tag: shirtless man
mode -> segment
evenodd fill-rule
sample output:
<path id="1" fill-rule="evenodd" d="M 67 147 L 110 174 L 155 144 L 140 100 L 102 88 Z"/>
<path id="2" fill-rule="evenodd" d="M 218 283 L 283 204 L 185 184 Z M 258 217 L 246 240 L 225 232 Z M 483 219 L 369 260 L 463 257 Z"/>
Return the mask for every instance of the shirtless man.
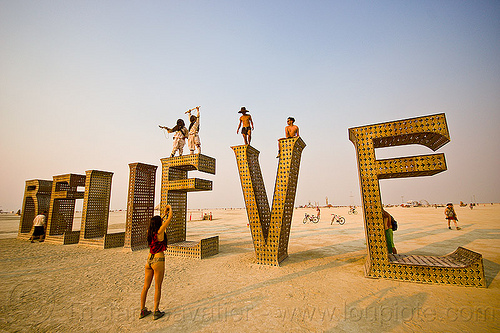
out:
<path id="1" fill-rule="evenodd" d="M 293 117 L 289 117 L 287 120 L 287 125 L 289 125 L 285 127 L 285 132 L 286 138 L 300 137 L 299 136 L 299 130 L 298 126 L 294 125 L 295 120 Z"/>
<path id="2" fill-rule="evenodd" d="M 241 110 L 237 112 L 242 114 L 241 118 L 240 116 L 240 121 L 238 126 L 237 133 L 237 135 L 242 124 L 243 124 L 241 131 L 242 134 L 246 145 L 250 145 L 251 139 L 251 133 L 254 129 L 253 121 L 251 116 L 245 113 L 249 112 L 247 111 L 245 107 L 241 107 Z"/>
<path id="3" fill-rule="evenodd" d="M 299 137 L 299 130 L 298 126 L 294 125 L 295 120 L 293 117 L 289 117 L 287 120 L 287 125 L 285 128 L 285 136 L 287 137 L 280 139 L 280 140 L 285 139 L 296 137 Z M 278 154 L 276 158 L 279 158 L 280 154 L 279 145 L 279 140 L 278 141 Z"/>

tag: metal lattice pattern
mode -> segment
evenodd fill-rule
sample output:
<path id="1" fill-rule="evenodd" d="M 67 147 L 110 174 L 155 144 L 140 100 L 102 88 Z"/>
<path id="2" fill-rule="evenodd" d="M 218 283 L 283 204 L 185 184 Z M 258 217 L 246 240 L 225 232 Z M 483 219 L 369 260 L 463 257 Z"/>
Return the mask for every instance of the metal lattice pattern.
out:
<path id="1" fill-rule="evenodd" d="M 84 192 L 79 192 L 78 187 L 85 187 L 85 175 L 69 174 L 53 176 L 51 197 L 47 228 L 47 236 L 62 236 L 66 232 L 71 232 L 73 224 L 75 205 L 75 200 L 84 198 Z M 47 237 L 46 240 L 50 240 Z"/>
<path id="2" fill-rule="evenodd" d="M 259 151 L 248 145 L 235 146 L 231 148 L 235 151 L 242 189 L 253 240 L 257 263 L 276 266 L 288 256 L 288 243 L 301 157 L 302 151 L 306 146 L 303 140 L 298 137 L 279 140 L 280 151 L 279 162 L 272 205 L 272 210 L 270 210 L 266 192 L 258 159 Z"/>
<path id="3" fill-rule="evenodd" d="M 94 170 L 86 171 L 86 179 L 84 201 L 82 215 L 82 220 L 80 236 L 81 239 L 103 238 L 107 232 L 109 213 L 109 209 L 111 193 L 111 185 L 113 173 L 104 171 Z"/>
<path id="4" fill-rule="evenodd" d="M 37 214 L 41 214 L 45 211 L 49 211 L 52 186 L 52 181 L 35 179 L 26 181 L 22 210 L 18 233 L 18 237 L 29 236 L 33 226 L 33 220 Z"/>
<path id="5" fill-rule="evenodd" d="M 195 178 L 189 179 L 187 177 L 188 171 L 196 170 L 207 173 L 215 174 L 215 159 L 201 154 L 193 154 L 161 159 L 162 165 L 162 181 L 160 210 L 163 212 L 167 204 L 172 205 L 173 215 L 172 219 L 167 229 L 167 239 L 168 243 L 167 254 L 195 258 L 204 258 L 218 253 L 218 236 L 202 240 L 200 242 L 186 241 L 187 192 L 200 191 L 208 191 L 212 190 L 212 181 Z"/>
<path id="6" fill-rule="evenodd" d="M 151 219 L 154 214 L 155 183 L 157 166 L 140 163 L 129 163 L 130 172 L 127 208 L 127 215 L 125 239 L 125 247 L 134 250 L 144 249 L 148 247 L 147 240 L 147 230 Z"/>
<path id="7" fill-rule="evenodd" d="M 447 169 L 444 154 L 436 154 L 398 158 L 377 160 L 375 156 L 375 148 L 379 148 L 412 144 L 421 144 L 435 151 L 450 141 L 445 114 L 427 116 L 353 128 L 349 128 L 349 137 L 356 147 L 362 199 L 363 204 L 368 256 L 365 267 L 366 276 L 418 282 L 454 284 L 485 287 L 484 272 L 481 255 L 462 248 L 445 257 L 415 256 L 411 258 L 400 255 L 388 255 L 382 216 L 382 206 L 379 183 L 380 179 L 426 176 L 434 175 Z"/>

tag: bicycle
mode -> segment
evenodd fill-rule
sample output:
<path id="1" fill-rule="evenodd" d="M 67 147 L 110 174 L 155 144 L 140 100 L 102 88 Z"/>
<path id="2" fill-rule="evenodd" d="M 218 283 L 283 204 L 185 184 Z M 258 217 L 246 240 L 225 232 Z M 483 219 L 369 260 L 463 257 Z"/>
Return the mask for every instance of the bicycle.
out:
<path id="1" fill-rule="evenodd" d="M 350 207 L 349 211 L 348 212 L 349 215 L 354 215 L 358 214 L 358 212 L 355 207 Z"/>
<path id="2" fill-rule="evenodd" d="M 306 212 L 305 214 L 305 218 L 304 216 L 303 222 L 304 224 L 308 222 L 309 221 L 314 223 L 318 223 L 319 222 L 319 218 L 316 216 L 307 214 Z"/>
<path id="3" fill-rule="evenodd" d="M 339 215 L 335 214 L 330 214 L 333 215 L 331 222 L 331 224 L 332 226 L 334 222 L 336 222 L 340 225 L 346 224 L 345 223 L 345 218 Z"/>

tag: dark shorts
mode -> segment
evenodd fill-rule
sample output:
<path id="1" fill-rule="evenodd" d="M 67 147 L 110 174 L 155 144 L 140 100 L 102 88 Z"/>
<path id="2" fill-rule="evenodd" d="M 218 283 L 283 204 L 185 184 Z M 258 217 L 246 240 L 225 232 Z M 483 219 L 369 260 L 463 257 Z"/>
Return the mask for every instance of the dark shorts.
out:
<path id="1" fill-rule="evenodd" d="M 45 234 L 45 231 L 43 226 L 36 226 L 34 227 L 33 236 L 41 236 Z"/>
<path id="2" fill-rule="evenodd" d="M 243 127 L 241 131 L 241 132 L 243 135 L 247 135 L 249 130 L 250 131 L 251 131 L 251 127 Z"/>

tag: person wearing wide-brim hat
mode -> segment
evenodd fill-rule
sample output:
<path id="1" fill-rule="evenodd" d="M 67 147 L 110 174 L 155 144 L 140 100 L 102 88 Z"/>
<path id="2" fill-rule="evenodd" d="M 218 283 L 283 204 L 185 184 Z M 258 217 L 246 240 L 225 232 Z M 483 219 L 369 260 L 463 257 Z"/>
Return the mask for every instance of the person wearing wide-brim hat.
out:
<path id="1" fill-rule="evenodd" d="M 237 112 L 243 114 L 240 118 L 239 125 L 238 124 L 237 135 L 239 132 L 241 126 L 241 132 L 243 136 L 245 144 L 250 146 L 251 138 L 251 133 L 254 129 L 254 126 L 253 121 L 251 115 L 247 114 L 248 110 L 244 107 L 241 107 L 240 111 Z"/>

